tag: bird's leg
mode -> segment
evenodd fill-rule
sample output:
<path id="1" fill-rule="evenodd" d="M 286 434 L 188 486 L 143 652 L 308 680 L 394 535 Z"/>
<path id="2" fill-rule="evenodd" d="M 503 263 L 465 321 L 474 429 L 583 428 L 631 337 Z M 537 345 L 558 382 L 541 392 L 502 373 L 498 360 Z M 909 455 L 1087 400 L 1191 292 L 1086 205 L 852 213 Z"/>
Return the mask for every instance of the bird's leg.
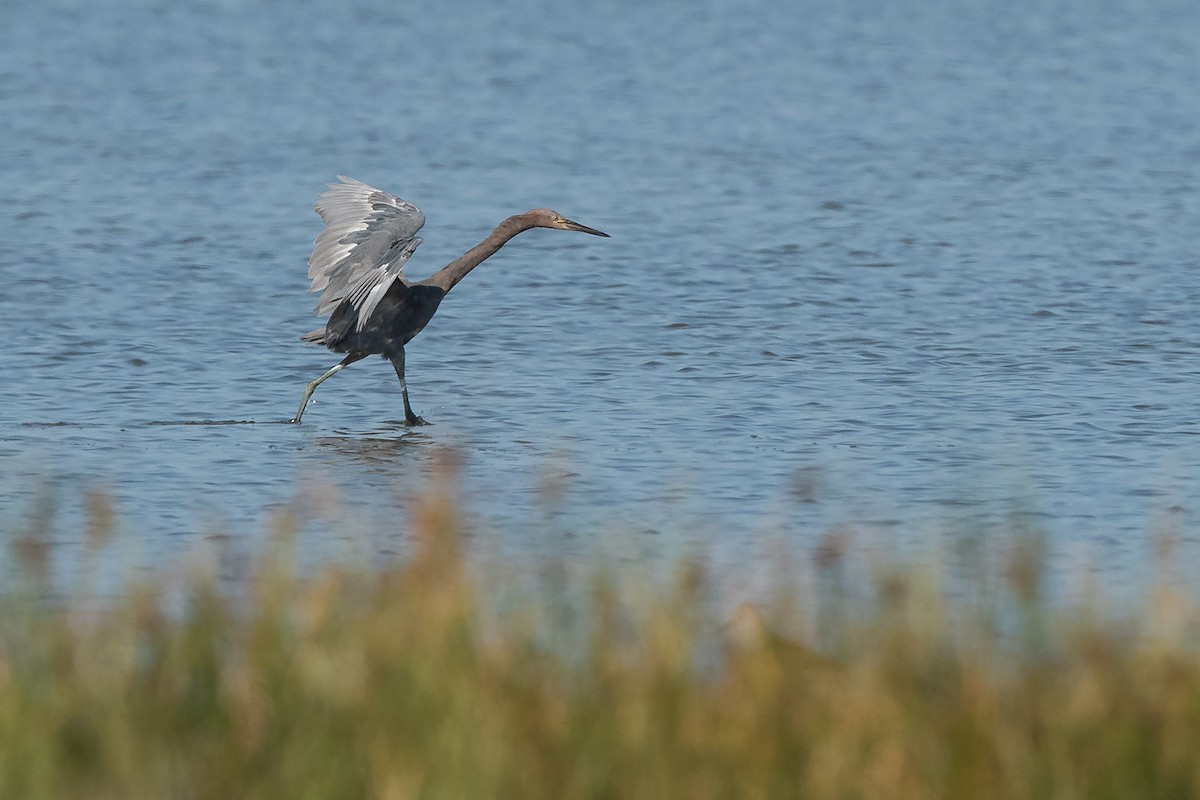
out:
<path id="1" fill-rule="evenodd" d="M 291 421 L 293 423 L 299 423 L 305 410 L 307 404 L 311 396 L 317 387 L 323 382 L 347 366 L 365 357 L 365 354 L 350 354 L 335 366 L 307 385 L 304 391 L 298 411 L 296 415 Z"/>
<path id="2" fill-rule="evenodd" d="M 411 408 L 409 401 L 405 376 L 405 356 L 403 347 L 401 347 L 397 353 L 390 358 L 399 379 L 401 387 L 406 420 L 406 424 L 410 426 L 429 424 L 424 419 L 416 415 Z"/>

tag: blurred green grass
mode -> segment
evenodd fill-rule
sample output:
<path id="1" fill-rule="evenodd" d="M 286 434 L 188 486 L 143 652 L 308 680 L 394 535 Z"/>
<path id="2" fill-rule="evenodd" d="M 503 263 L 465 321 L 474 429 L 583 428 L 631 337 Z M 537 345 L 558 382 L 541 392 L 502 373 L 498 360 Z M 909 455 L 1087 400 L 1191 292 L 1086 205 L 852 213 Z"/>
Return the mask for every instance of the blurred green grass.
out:
<path id="1" fill-rule="evenodd" d="M 1199 611 L 1182 589 L 1168 581 L 1149 587 L 1137 610 L 1119 617 L 1045 599 L 1040 576 L 1045 554 L 1036 536 L 1026 536 L 979 581 L 993 588 L 981 593 L 947 592 L 928 572 L 883 565 L 865 591 L 847 592 L 841 573 L 845 544 L 833 535 L 814 554 L 817 590 L 806 594 L 782 581 L 772 602 L 714 615 L 710 579 L 699 564 L 683 558 L 668 581 L 628 575 L 601 563 L 547 591 L 479 577 L 463 550 L 464 532 L 451 491 L 441 487 L 421 497 L 410 520 L 411 552 L 389 567 L 336 564 L 296 571 L 289 544 L 300 524 L 293 514 L 278 517 L 272 547 L 248 568 L 242 592 L 232 598 L 210 571 L 160 571 L 140 576 L 103 602 L 47 590 L 49 545 L 33 527 L 11 542 L 22 575 L 0 591 L 0 798 L 730 798 L 1123 798 L 1200 796 L 1200 657 L 1195 646 Z M 103 494 L 88 498 L 87 547 L 100 553 L 112 535 L 114 515 Z"/>

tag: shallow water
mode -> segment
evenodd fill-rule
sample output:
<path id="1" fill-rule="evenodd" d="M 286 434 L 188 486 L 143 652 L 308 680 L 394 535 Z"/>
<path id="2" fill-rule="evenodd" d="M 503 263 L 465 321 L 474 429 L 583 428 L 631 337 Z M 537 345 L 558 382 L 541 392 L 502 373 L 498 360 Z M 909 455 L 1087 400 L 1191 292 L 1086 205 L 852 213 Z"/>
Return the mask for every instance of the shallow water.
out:
<path id="1" fill-rule="evenodd" d="M 303 487 L 334 486 L 353 515 L 386 523 L 428 479 L 443 445 L 460 447 L 466 498 L 504 552 L 576 546 L 618 529 L 646 554 L 699 545 L 730 571 L 763 565 L 768 538 L 808 544 L 843 522 L 901 541 L 947 527 L 978 529 L 1030 517 L 1065 550 L 1077 548 L 1118 579 L 1146 559 L 1155 530 L 1194 535 L 1200 473 L 1200 245 L 1200 59 L 1200 9 L 1190 4 L 1117 2 L 1048 9 L 1035 2 L 885 4 L 652 3 L 643 5 L 292 3 L 287 12 L 234 0 L 189 4 L 49 2 L 0 10 L 0 306 L 7 343 L 0 351 L 0 524 L 22 527 L 48 486 L 57 487 L 60 539 L 78 538 L 79 487 L 99 486 L 115 494 L 120 522 L 152 557 L 182 552 L 212 530 L 259 537 L 266 517 Z M 416 201 L 429 219 L 408 272 L 423 278 L 474 243 L 508 213 L 543 205 L 612 234 L 609 241 L 544 230 L 524 234 L 458 286 L 407 356 L 413 406 L 434 425 L 406 430 L 394 373 L 376 358 L 354 365 L 321 387 L 301 426 L 286 425 L 304 385 L 338 359 L 296 338 L 314 326 L 304 264 L 320 224 L 310 205 L 339 172 Z"/>

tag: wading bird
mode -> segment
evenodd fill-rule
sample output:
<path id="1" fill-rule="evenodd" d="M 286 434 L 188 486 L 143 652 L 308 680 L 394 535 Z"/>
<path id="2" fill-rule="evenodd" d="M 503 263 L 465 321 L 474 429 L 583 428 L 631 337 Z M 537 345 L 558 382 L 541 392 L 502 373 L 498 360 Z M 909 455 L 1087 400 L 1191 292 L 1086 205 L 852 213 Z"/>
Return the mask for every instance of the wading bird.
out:
<path id="1" fill-rule="evenodd" d="M 314 207 L 325 223 L 309 260 L 310 292 L 322 292 L 315 309 L 318 314 L 330 314 L 325 326 L 301 336 L 302 341 L 324 345 L 335 352 L 348 354 L 339 363 L 306 386 L 294 422 L 299 424 L 309 399 L 318 385 L 345 367 L 374 353 L 391 361 L 400 383 L 407 425 L 427 424 L 410 407 L 405 376 L 405 345 L 421 331 L 432 318 L 446 294 L 471 271 L 519 233 L 538 227 L 581 232 L 604 237 L 609 235 L 570 220 L 549 209 L 535 209 L 506 218 L 483 241 L 425 280 L 410 283 L 401 272 L 406 262 L 423 240 L 416 236 L 424 223 L 424 214 L 415 205 L 359 181 L 339 175 L 340 183 L 331 183 Z"/>

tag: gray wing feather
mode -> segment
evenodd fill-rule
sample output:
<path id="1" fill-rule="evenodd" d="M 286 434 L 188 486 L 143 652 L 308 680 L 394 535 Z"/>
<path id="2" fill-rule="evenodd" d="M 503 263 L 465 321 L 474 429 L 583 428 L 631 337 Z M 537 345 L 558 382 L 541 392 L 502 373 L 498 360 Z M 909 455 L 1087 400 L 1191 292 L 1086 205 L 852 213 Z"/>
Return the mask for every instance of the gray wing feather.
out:
<path id="1" fill-rule="evenodd" d="M 424 215 L 415 205 L 361 182 L 339 175 L 340 183 L 331 184 L 316 202 L 316 210 L 325 223 L 325 229 L 317 236 L 309 262 L 310 292 L 320 291 L 321 295 L 315 307 L 317 314 L 330 314 L 343 300 L 349 300 L 357 312 L 356 330 L 362 330 L 379 301 L 393 283 L 401 277 L 404 264 L 422 241 L 416 234 L 424 224 Z"/>

